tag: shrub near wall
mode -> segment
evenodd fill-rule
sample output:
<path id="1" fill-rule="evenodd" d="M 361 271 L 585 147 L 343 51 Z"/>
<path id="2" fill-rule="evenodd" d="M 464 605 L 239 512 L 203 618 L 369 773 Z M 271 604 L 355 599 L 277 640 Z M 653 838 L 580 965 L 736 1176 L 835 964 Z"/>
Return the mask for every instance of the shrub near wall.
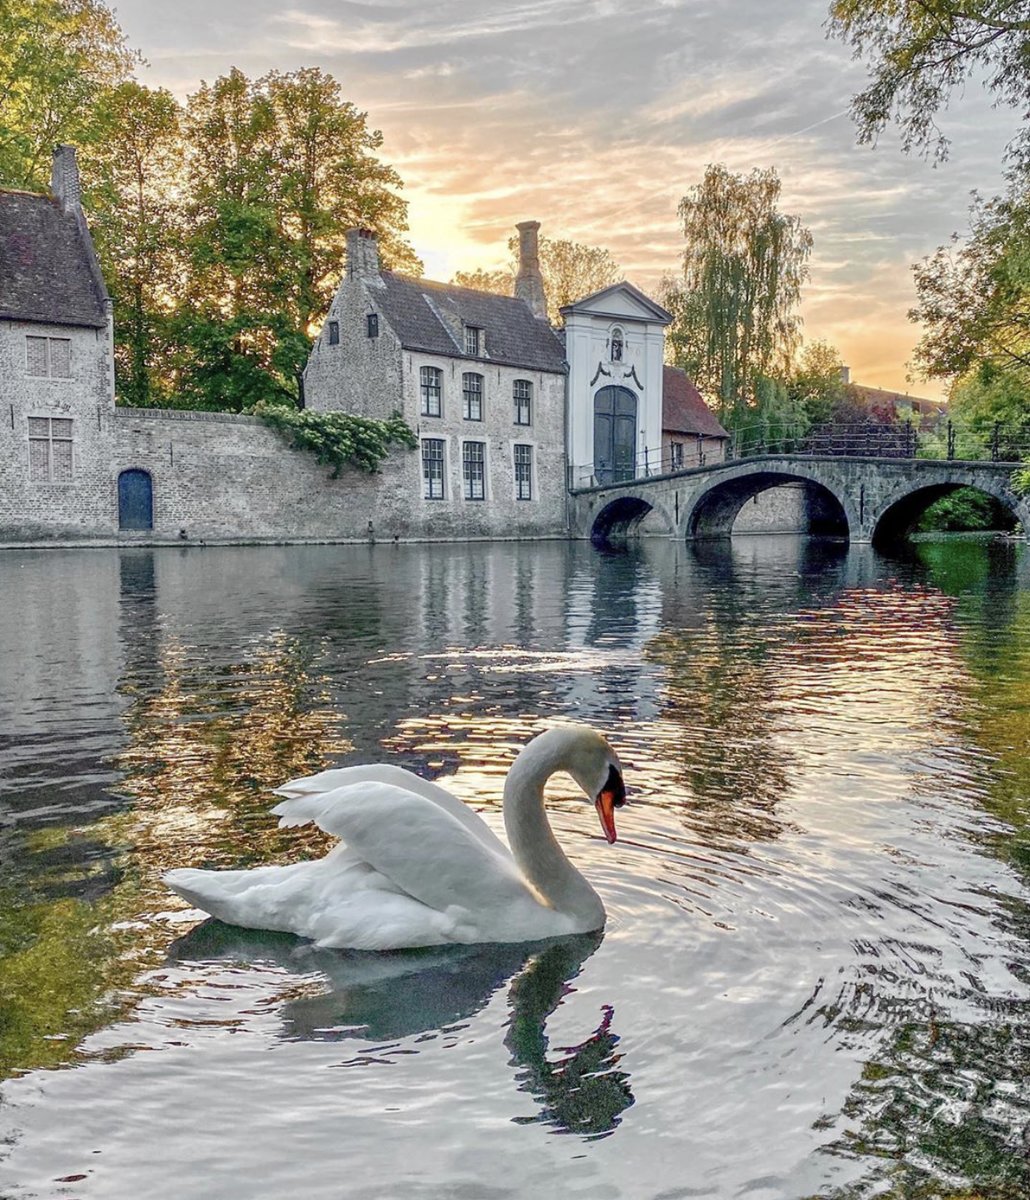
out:
<path id="1" fill-rule="evenodd" d="M 338 478 L 343 467 L 352 466 L 370 473 L 377 472 L 392 447 L 397 446 L 413 450 L 418 446 L 417 437 L 398 412 L 385 421 L 336 411 L 299 410 L 262 402 L 253 408 L 253 413 L 287 439 L 291 448 L 302 449 L 314 454 L 318 463 L 333 466 L 331 478 Z"/>

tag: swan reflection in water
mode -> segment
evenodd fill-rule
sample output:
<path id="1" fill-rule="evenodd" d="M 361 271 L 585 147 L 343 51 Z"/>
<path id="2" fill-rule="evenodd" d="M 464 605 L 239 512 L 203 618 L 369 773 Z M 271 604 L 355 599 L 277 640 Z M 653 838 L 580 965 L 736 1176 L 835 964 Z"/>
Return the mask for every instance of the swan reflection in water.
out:
<path id="1" fill-rule="evenodd" d="M 228 926 L 212 919 L 200 924 L 170 946 L 169 959 L 177 964 L 203 966 L 216 962 L 272 964 L 299 976 L 321 975 L 319 994 L 296 995 L 281 1006 L 284 1038 L 331 1041 L 355 1038 L 379 1043 L 447 1028 L 482 1011 L 497 992 L 508 983 L 509 1017 L 504 1041 L 519 1089 L 532 1096 L 541 1108 L 536 1116 L 512 1118 L 518 1123 L 543 1123 L 558 1130 L 594 1138 L 612 1133 L 634 1100 L 627 1073 L 621 1068 L 611 1006 L 603 1005 L 601 1021 L 585 1040 L 548 1057 L 547 1019 L 574 989 L 571 984 L 603 939 L 602 931 L 546 942 L 439 947 L 386 953 L 319 949 L 295 937 Z"/>

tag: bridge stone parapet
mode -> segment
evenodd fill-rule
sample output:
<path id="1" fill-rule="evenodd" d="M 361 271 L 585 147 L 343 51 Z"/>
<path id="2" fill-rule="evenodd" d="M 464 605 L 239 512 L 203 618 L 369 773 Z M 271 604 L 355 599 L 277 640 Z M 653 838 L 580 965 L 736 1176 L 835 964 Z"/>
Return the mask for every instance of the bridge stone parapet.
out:
<path id="1" fill-rule="evenodd" d="M 809 532 L 869 542 L 903 534 L 912 527 L 929 504 L 960 487 L 974 487 L 996 499 L 1013 513 L 1025 531 L 1030 529 L 1030 502 L 1016 495 L 1010 484 L 1014 463 L 805 455 L 768 455 L 655 476 L 603 487 L 573 490 L 570 497 L 570 527 L 573 536 L 602 542 L 624 536 L 660 536 L 691 539 L 729 536 L 742 505 L 762 491 L 787 483 L 800 483 L 805 490 Z"/>

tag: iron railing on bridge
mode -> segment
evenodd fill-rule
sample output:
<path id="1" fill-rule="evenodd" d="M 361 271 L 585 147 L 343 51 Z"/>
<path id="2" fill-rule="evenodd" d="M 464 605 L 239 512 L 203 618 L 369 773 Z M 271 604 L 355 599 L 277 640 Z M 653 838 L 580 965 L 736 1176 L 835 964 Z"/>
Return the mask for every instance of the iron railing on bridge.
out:
<path id="1" fill-rule="evenodd" d="M 737 429 L 723 451 L 710 439 L 684 439 L 665 446 L 640 450 L 635 462 L 597 463 L 594 468 L 570 471 L 570 487 L 579 488 L 598 487 L 692 470 L 726 461 L 773 455 L 845 456 L 902 459 L 921 458 L 968 461 L 1018 462 L 1030 459 L 1030 420 L 1015 426 L 999 422 L 986 426 L 974 426 L 949 420 L 930 429 L 920 428 L 911 421 L 893 424 L 870 422 L 825 424 L 799 434 L 796 425 L 779 427 L 763 423 Z"/>

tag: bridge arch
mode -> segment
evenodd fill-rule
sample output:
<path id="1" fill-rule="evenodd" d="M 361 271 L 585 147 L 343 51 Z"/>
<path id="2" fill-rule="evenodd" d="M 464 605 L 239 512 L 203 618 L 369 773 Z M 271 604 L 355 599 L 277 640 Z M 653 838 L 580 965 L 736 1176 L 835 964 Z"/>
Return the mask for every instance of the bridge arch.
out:
<path id="1" fill-rule="evenodd" d="M 1030 530 L 1030 503 L 1024 498 L 1017 497 L 1006 485 L 1002 477 L 991 477 L 979 472 L 975 478 L 960 468 L 952 470 L 943 467 L 929 475 L 921 475 L 918 480 L 901 482 L 887 493 L 871 523 L 872 539 L 875 546 L 899 540 L 911 532 L 927 509 L 936 501 L 962 488 L 970 487 L 998 501 L 1026 530 Z"/>
<path id="2" fill-rule="evenodd" d="M 641 524 L 645 521 L 660 535 L 674 536 L 676 532 L 675 522 L 670 518 L 663 505 L 653 499 L 645 499 L 630 492 L 625 492 L 603 506 L 592 520 L 589 537 L 593 545 L 602 548 L 618 544 L 639 533 Z"/>
<path id="3" fill-rule="evenodd" d="M 760 464 L 743 464 L 737 469 L 722 473 L 696 495 L 684 514 L 679 529 L 680 536 L 689 539 L 722 538 L 731 536 L 734 523 L 743 505 L 760 493 L 787 483 L 802 482 L 806 487 L 811 533 L 846 538 L 861 529 L 860 515 L 854 511 L 851 497 L 843 490 L 832 486 L 817 468 L 786 466 L 764 462 Z"/>

